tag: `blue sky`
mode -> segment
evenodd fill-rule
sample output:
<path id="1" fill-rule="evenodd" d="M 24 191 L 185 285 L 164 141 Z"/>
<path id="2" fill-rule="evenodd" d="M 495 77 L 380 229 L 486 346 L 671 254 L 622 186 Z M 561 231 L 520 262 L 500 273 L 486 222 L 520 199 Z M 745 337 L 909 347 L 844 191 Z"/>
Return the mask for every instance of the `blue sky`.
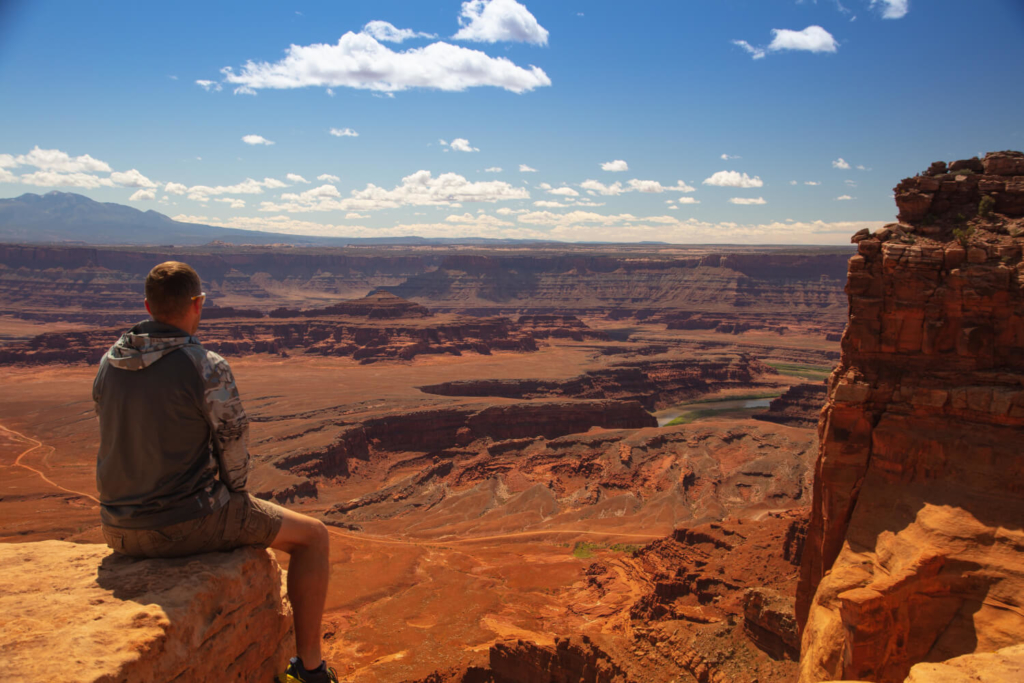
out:
<path id="1" fill-rule="evenodd" d="M 37 0 L 0 4 L 0 197 L 60 189 L 208 224 L 296 233 L 366 236 L 403 234 L 699 243 L 844 243 L 857 228 L 894 219 L 893 185 L 938 159 L 953 160 L 992 150 L 1024 148 L 1024 98 L 1019 67 L 1024 61 L 1024 5 L 1017 0 L 697 0 L 648 3 L 488 0 L 466 2 L 76 3 Z"/>

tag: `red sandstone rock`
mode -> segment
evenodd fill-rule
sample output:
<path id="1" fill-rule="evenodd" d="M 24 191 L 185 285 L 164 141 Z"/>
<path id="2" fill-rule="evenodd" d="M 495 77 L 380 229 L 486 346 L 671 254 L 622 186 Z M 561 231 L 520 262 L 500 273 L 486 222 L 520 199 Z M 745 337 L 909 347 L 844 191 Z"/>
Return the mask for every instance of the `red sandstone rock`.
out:
<path id="1" fill-rule="evenodd" d="M 941 663 L 921 663 L 913 667 L 905 683 L 1011 683 L 1024 681 L 1024 644 L 1002 649 L 993 653 L 967 655 L 951 659 Z"/>
<path id="2" fill-rule="evenodd" d="M 271 680 L 285 665 L 294 648 L 290 607 L 282 597 L 282 573 L 267 550 L 248 549 L 173 560 L 133 560 L 112 554 L 106 546 L 44 541 L 24 544 L 0 544 L 0 660 L 8 680 L 29 681 L 61 679 L 92 682 L 149 683 Z"/>
<path id="3" fill-rule="evenodd" d="M 828 400 L 819 427 L 821 445 L 815 472 L 813 511 L 797 597 L 797 615 L 802 627 L 801 683 L 847 678 L 885 683 L 903 681 L 915 664 L 998 650 L 1024 641 L 1024 534 L 1019 521 L 1024 518 L 1024 465 L 1020 457 L 1020 435 L 1024 425 L 1024 292 L 1018 240 L 987 230 L 980 220 L 966 247 L 920 237 L 912 245 L 889 241 L 861 252 L 849 265 L 850 318 L 839 366 L 830 378 Z M 1016 153 L 986 156 L 985 172 L 1013 172 L 1024 157 Z"/>

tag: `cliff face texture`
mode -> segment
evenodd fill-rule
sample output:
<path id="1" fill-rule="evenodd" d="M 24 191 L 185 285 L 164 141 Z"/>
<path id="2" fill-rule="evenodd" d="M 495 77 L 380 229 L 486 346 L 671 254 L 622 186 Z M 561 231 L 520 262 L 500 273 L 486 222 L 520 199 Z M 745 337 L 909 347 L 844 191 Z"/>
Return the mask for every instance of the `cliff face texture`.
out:
<path id="1" fill-rule="evenodd" d="M 915 664 L 944 661 L 975 653 L 989 653 L 1024 642 L 1024 458 L 1020 457 L 1024 420 L 1024 290 L 1020 206 L 1002 195 L 1024 182 L 1023 176 L 1000 176 L 1001 184 L 985 179 L 999 172 L 1024 173 L 1024 155 L 1001 154 L 951 165 L 955 171 L 968 163 L 986 172 L 981 181 L 961 172 L 941 182 L 932 197 L 904 190 L 911 185 L 932 187 L 931 175 L 901 183 L 896 199 L 906 219 L 910 201 L 927 202 L 933 215 L 920 224 L 903 223 L 853 237 L 860 252 L 849 262 L 850 321 L 842 341 L 842 360 L 830 378 L 827 403 L 819 424 L 820 448 L 816 465 L 812 512 L 797 598 L 797 614 L 802 630 L 801 683 L 825 680 L 904 681 Z M 914 681 L 962 679 L 924 677 L 924 670 L 914 666 Z"/>
<path id="2" fill-rule="evenodd" d="M 41 672 L 58 668 L 57 679 L 98 683 L 156 683 L 182 679 L 193 683 L 270 680 L 282 670 L 294 647 L 290 606 L 282 598 L 282 572 L 267 551 L 248 549 L 175 560 L 134 561 L 113 555 L 106 547 L 54 541 L 0 545 L 0 657 L 8 680 L 39 681 Z"/>

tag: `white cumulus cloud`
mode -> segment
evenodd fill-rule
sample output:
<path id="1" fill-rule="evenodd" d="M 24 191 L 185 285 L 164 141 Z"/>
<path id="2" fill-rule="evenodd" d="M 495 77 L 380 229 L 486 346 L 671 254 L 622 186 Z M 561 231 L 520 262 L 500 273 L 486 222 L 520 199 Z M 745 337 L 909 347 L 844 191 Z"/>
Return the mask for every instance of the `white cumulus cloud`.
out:
<path id="1" fill-rule="evenodd" d="M 242 141 L 250 145 L 271 145 L 276 144 L 272 141 L 268 140 L 260 135 L 250 134 L 242 137 Z"/>
<path id="2" fill-rule="evenodd" d="M 763 186 L 763 181 L 757 176 L 751 178 L 745 173 L 741 173 L 734 171 L 719 171 L 703 181 L 703 184 L 722 187 L 743 188 L 747 189 L 752 188 L 759 188 Z"/>
<path id="3" fill-rule="evenodd" d="M 468 152 L 478 152 L 479 149 L 471 146 L 468 140 L 463 138 L 457 138 L 452 140 L 449 146 L 453 151 Z"/>
<path id="4" fill-rule="evenodd" d="M 909 0 L 871 0 L 871 6 L 882 5 L 882 17 L 888 19 L 899 19 L 905 16 L 909 10 Z"/>
<path id="5" fill-rule="evenodd" d="M 549 32 L 541 26 L 527 8 L 514 0 L 472 0 L 462 3 L 462 10 L 459 22 L 462 27 L 453 37 L 454 39 L 481 42 L 524 42 L 540 45 L 547 45 Z"/>
<path id="6" fill-rule="evenodd" d="M 454 214 L 446 217 L 445 222 L 452 223 L 496 226 L 512 226 L 512 223 L 484 213 L 472 214 L 468 213 L 460 214 Z"/>
<path id="7" fill-rule="evenodd" d="M 813 25 L 808 27 L 801 31 L 796 31 L 785 29 L 772 29 L 773 39 L 768 47 L 769 51 L 793 50 L 798 51 L 806 51 L 814 53 L 828 52 L 833 53 L 837 51 L 838 44 L 830 33 L 820 26 Z"/>
<path id="8" fill-rule="evenodd" d="M 116 184 L 124 187 L 147 188 L 156 188 L 157 184 L 149 179 L 136 169 L 132 169 L 126 172 L 115 172 L 111 173 L 110 178 Z"/>
<path id="9" fill-rule="evenodd" d="M 93 189 L 101 187 L 114 187 L 113 181 L 108 178 L 103 178 L 87 173 L 78 172 L 70 173 L 62 173 L 55 171 L 37 171 L 32 173 L 20 175 L 20 183 L 45 187 L 76 187 L 88 189 Z"/>
<path id="10" fill-rule="evenodd" d="M 295 183 L 309 184 L 310 182 L 302 176 L 298 174 L 293 173 L 289 173 L 285 176 L 288 181 Z"/>
<path id="11" fill-rule="evenodd" d="M 750 54 L 756 60 L 764 58 L 766 55 L 766 50 L 763 48 L 756 47 L 752 45 L 747 41 L 738 39 L 731 42 L 740 47 Z"/>
<path id="12" fill-rule="evenodd" d="M 741 157 L 737 155 L 722 154 L 720 157 L 723 160 L 727 161 L 729 160 L 740 159 Z"/>
<path id="13" fill-rule="evenodd" d="M 285 89 L 307 87 L 348 87 L 390 93 L 411 88 L 426 88 L 447 91 L 462 91 L 470 87 L 495 86 L 520 94 L 552 83 L 543 70 L 535 66 L 521 68 L 505 57 L 491 57 L 483 52 L 443 42 L 436 42 L 424 47 L 395 52 L 368 34 L 347 32 L 334 44 L 290 45 L 283 60 L 274 63 L 249 61 L 237 72 L 230 66 L 221 70 L 226 82 L 252 89 Z"/>
<path id="14" fill-rule="evenodd" d="M 264 187 L 270 189 L 277 189 L 287 187 L 289 186 L 285 183 L 277 179 L 266 177 L 261 184 Z"/>
<path id="15" fill-rule="evenodd" d="M 531 167 L 525 164 L 520 164 L 519 167 L 519 171 L 524 173 L 527 172 L 537 172 L 537 169 Z"/>
<path id="16" fill-rule="evenodd" d="M 171 194 L 180 195 L 184 195 L 188 189 L 186 185 L 180 183 L 168 182 L 165 186 L 164 191 Z"/>
<path id="17" fill-rule="evenodd" d="M 209 80 L 203 80 L 201 79 L 194 82 L 208 92 L 216 92 L 222 90 L 222 84 Z"/>
<path id="18" fill-rule="evenodd" d="M 472 182 L 455 173 L 445 173 L 435 177 L 428 170 L 421 170 L 403 178 L 399 185 L 389 190 L 369 183 L 364 190 L 352 190 L 349 197 L 342 198 L 335 187 L 326 185 L 298 194 L 282 194 L 282 203 L 262 202 L 260 211 L 271 212 L 300 213 L 314 211 L 368 211 L 396 208 L 403 206 L 442 206 L 455 207 L 464 202 L 494 202 L 519 199 L 529 199 L 528 191 L 502 181 L 488 181 Z"/>
<path id="19" fill-rule="evenodd" d="M 620 159 L 607 162 L 601 163 L 601 169 L 605 171 L 614 172 L 619 172 L 628 171 L 628 165 L 626 161 Z"/>
<path id="20" fill-rule="evenodd" d="M 350 128 L 330 128 L 330 135 L 338 137 L 358 137 L 359 133 Z"/>
<path id="21" fill-rule="evenodd" d="M 623 186 L 621 182 L 616 181 L 614 184 L 608 185 L 592 179 L 588 179 L 580 184 L 580 187 L 591 193 L 596 193 L 607 196 L 614 196 L 619 195 L 627 191 Z"/>
<path id="22" fill-rule="evenodd" d="M 55 149 L 46 150 L 35 146 L 28 154 L 12 157 L 6 154 L 4 164 L 9 167 L 24 165 L 33 166 L 44 171 L 54 171 L 62 173 L 75 173 L 112 172 L 110 166 L 105 162 L 96 159 L 87 154 L 76 157 L 71 156 L 65 152 Z"/>
<path id="23" fill-rule="evenodd" d="M 736 205 L 763 205 L 767 203 L 762 197 L 754 198 L 741 198 L 737 197 L 735 198 L 730 198 L 729 202 Z"/>
<path id="24" fill-rule="evenodd" d="M 227 204 L 234 209 L 245 208 L 245 201 L 241 199 L 235 198 L 217 198 L 213 200 L 216 202 L 221 202 Z"/>
<path id="25" fill-rule="evenodd" d="M 695 192 L 696 188 L 689 186 L 682 180 L 678 180 L 676 185 L 672 186 L 663 186 L 659 181 L 647 180 L 631 179 L 628 183 L 630 189 L 645 193 L 661 193 L 667 191 L 676 191 L 686 193 Z"/>
<path id="26" fill-rule="evenodd" d="M 579 196 L 579 192 L 569 187 L 560 187 L 556 188 L 547 190 L 547 193 L 553 195 L 569 197 L 575 197 Z"/>
<path id="27" fill-rule="evenodd" d="M 767 47 L 761 47 L 755 46 L 744 40 L 733 40 L 732 43 L 740 47 L 750 54 L 756 60 L 764 58 L 768 53 L 783 51 L 805 51 L 815 53 L 835 53 L 838 48 L 838 43 L 830 33 L 820 26 L 812 25 L 800 31 L 796 31 L 788 29 L 772 29 L 773 39 Z"/>
<path id="28" fill-rule="evenodd" d="M 129 197 L 129 201 L 133 201 L 154 200 L 156 197 L 155 190 L 149 189 L 139 189 Z"/>
<path id="29" fill-rule="evenodd" d="M 484 168 L 484 172 L 491 173 L 498 173 L 502 172 L 503 168 L 495 166 L 493 167 L 489 167 L 485 169 Z"/>
<path id="30" fill-rule="evenodd" d="M 330 174 L 325 174 L 318 175 L 316 180 L 332 183 L 336 183 L 340 181 L 340 177 Z"/>
<path id="31" fill-rule="evenodd" d="M 210 196 L 215 196 L 225 194 L 262 194 L 263 190 L 263 184 L 251 178 L 247 178 L 243 182 L 228 186 L 212 186 L 198 185 L 188 188 L 188 197 L 193 200 L 202 202 L 207 201 Z"/>
<path id="32" fill-rule="evenodd" d="M 840 157 L 836 160 L 832 161 L 832 168 L 847 170 L 851 168 L 849 163 Z"/>
<path id="33" fill-rule="evenodd" d="M 367 23 L 363 28 L 362 32 L 367 34 L 379 41 L 401 43 L 406 40 L 418 37 L 431 38 L 437 37 L 433 34 L 417 32 L 411 29 L 399 29 L 387 21 L 375 20 Z"/>
<path id="34" fill-rule="evenodd" d="M 843 195 L 836 198 L 837 201 L 844 201 L 851 200 L 854 198 L 849 195 Z"/>

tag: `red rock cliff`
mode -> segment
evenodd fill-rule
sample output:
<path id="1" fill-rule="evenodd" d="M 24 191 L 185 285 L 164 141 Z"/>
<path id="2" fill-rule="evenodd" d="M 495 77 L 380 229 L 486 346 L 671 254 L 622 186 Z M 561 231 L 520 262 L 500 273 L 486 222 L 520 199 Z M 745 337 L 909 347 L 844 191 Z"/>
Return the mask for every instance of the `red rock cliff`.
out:
<path id="1" fill-rule="evenodd" d="M 842 360 L 830 378 L 827 403 L 819 425 L 820 449 L 816 466 L 812 516 L 803 559 L 796 609 L 802 630 L 801 683 L 829 680 L 903 681 L 915 663 L 943 661 L 966 654 L 992 652 L 1024 641 L 1024 460 L 1020 455 L 1024 425 L 1024 264 L 1021 260 L 1021 206 L 1001 195 L 1019 186 L 1024 176 L 997 176 L 1000 172 L 1024 173 L 1024 154 L 1003 153 L 952 165 L 954 171 L 974 165 L 987 174 L 954 173 L 926 197 L 909 186 L 933 188 L 933 175 L 902 182 L 897 196 L 902 218 L 912 214 L 909 202 L 928 203 L 929 218 L 854 236 L 860 253 L 850 260 L 847 289 L 851 317 L 842 341 Z"/>

